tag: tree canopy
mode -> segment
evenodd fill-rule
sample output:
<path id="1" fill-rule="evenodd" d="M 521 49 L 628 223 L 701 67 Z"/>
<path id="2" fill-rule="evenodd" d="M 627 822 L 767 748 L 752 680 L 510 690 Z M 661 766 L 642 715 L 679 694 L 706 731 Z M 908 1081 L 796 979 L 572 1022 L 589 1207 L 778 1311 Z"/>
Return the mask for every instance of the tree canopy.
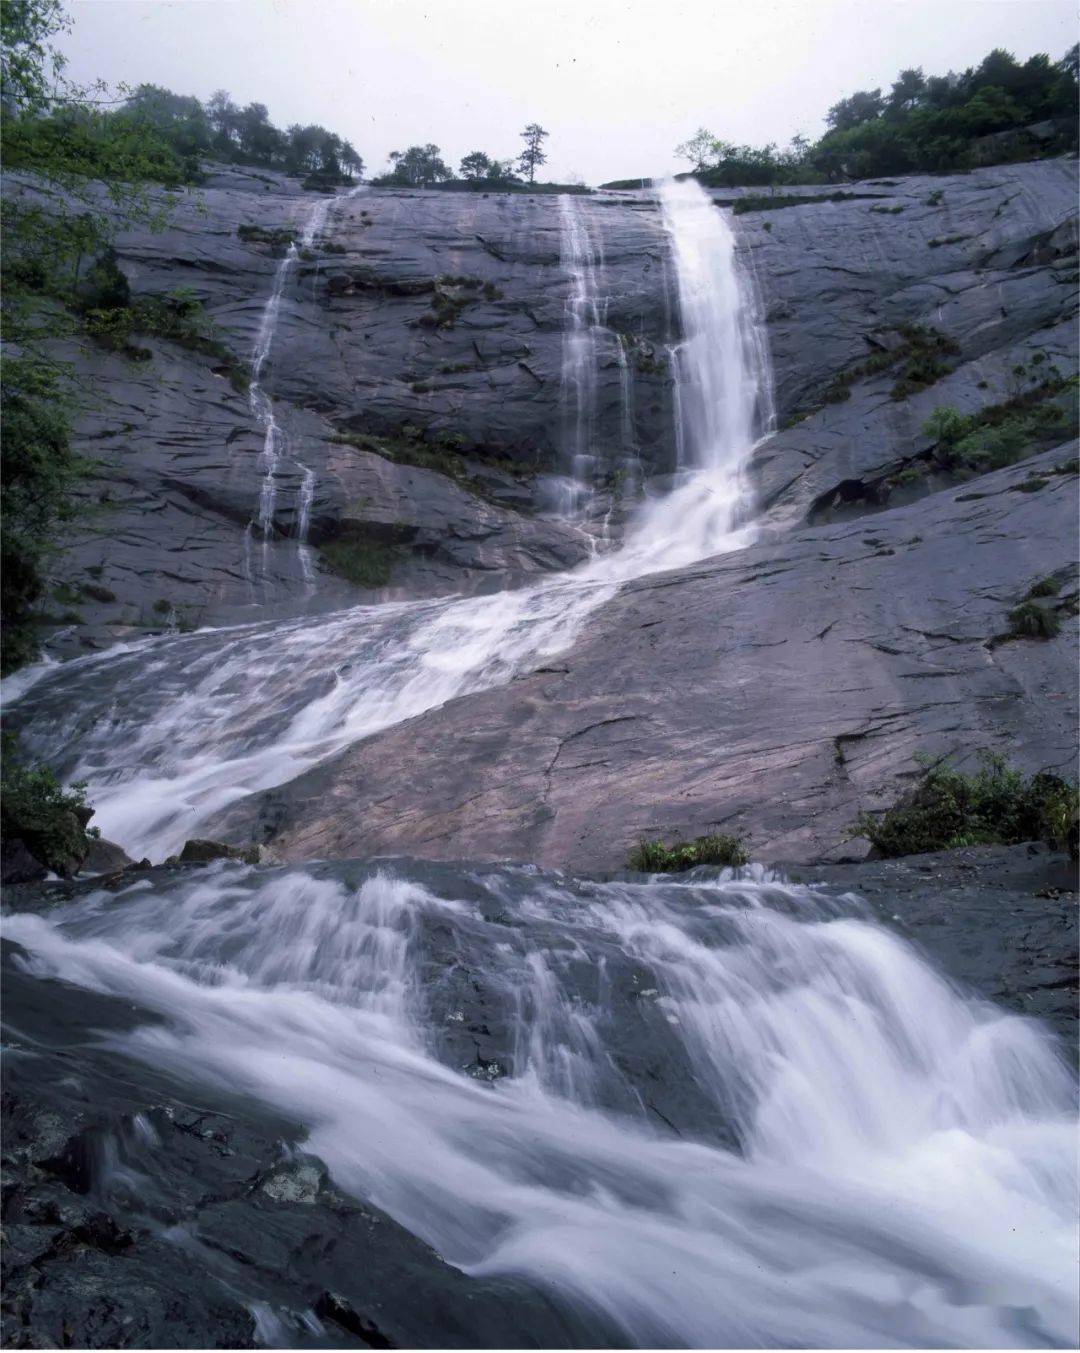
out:
<path id="1" fill-rule="evenodd" d="M 1002 48 L 991 51 L 977 67 L 927 78 L 920 67 L 901 70 L 887 94 L 880 88 L 858 91 L 832 105 L 826 115 L 827 131 L 815 145 L 796 137 L 788 148 L 734 146 L 702 128 L 675 149 L 704 181 L 719 186 L 806 182 L 920 172 L 951 172 L 982 164 L 1076 149 L 1080 50 L 1076 47 L 1055 63 L 1044 53 L 1021 62 Z M 1037 141 L 1022 131 L 1034 125 L 1039 130 Z M 1015 132 L 1013 139 L 996 134 Z"/>

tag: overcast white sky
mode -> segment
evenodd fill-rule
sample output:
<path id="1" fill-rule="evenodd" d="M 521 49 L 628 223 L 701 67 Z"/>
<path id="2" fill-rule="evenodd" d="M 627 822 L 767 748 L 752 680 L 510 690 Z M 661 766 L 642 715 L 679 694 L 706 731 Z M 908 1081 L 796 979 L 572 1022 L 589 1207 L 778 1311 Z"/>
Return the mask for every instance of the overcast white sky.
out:
<path id="1" fill-rule="evenodd" d="M 1058 59 L 1076 39 L 1075 6 L 1069 0 L 634 0 L 144 0 L 73 0 L 73 33 L 63 43 L 74 79 L 158 83 L 202 98 L 223 87 L 239 102 L 263 101 L 275 123 L 320 122 L 352 140 L 373 173 L 383 170 L 389 150 L 434 140 L 452 165 L 473 148 L 504 158 L 518 153 L 520 127 L 536 119 L 550 131 L 548 176 L 561 181 L 578 175 L 590 183 L 676 168 L 673 146 L 702 124 L 728 141 L 785 143 L 796 131 L 818 136 L 827 106 L 858 88 L 887 87 L 900 68 L 921 65 L 928 75 L 975 64 L 991 48 L 1002 45 L 1022 59 L 1041 50 Z"/>

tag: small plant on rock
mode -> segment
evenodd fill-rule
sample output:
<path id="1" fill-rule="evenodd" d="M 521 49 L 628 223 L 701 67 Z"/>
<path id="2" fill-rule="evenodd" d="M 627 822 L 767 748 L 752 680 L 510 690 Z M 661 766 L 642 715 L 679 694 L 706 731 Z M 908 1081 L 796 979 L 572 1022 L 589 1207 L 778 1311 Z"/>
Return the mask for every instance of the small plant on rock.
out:
<path id="1" fill-rule="evenodd" d="M 1057 636 L 1060 631 L 1060 620 L 1054 611 L 1031 600 L 1026 600 L 1009 612 L 1009 636 L 1016 638 L 1050 639 Z"/>
<path id="2" fill-rule="evenodd" d="M 631 870 L 647 873 L 671 873 L 682 872 L 703 865 L 726 867 L 739 867 L 749 862 L 749 856 L 744 841 L 738 836 L 720 834 L 709 834 L 684 843 L 665 844 L 661 841 L 642 838 L 630 854 L 628 866 Z"/>

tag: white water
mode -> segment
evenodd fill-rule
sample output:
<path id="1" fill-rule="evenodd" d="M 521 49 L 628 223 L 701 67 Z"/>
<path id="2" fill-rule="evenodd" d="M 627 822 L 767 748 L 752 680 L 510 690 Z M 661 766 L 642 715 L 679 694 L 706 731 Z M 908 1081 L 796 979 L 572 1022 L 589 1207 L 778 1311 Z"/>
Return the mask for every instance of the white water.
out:
<path id="1" fill-rule="evenodd" d="M 696 184 L 688 182 L 663 189 L 664 216 L 678 264 L 679 299 L 686 335 L 676 365 L 687 468 L 666 496 L 642 503 L 620 549 L 530 587 L 483 597 L 352 608 L 337 614 L 163 640 L 132 655 L 79 660 L 34 685 L 26 708 L 40 710 L 25 729 L 26 744 L 36 754 L 61 760 L 70 745 L 80 749 L 68 778 L 86 780 L 102 833 L 136 854 L 161 859 L 178 849 L 215 812 L 252 792 L 282 783 L 360 738 L 430 709 L 454 697 L 499 684 L 570 644 L 584 618 L 628 580 L 738 547 L 749 539 L 749 529 L 735 527 L 743 499 L 738 467 L 769 422 L 767 362 L 760 330 L 737 273 L 731 227 Z M 94 693 L 90 670 L 108 672 L 106 689 Z M 274 299 L 264 327 L 272 337 Z M 720 415 L 711 407 L 717 399 L 729 405 Z"/>
<path id="2" fill-rule="evenodd" d="M 605 331 L 605 302 L 599 286 L 603 268 L 602 245 L 590 230 L 576 196 L 566 194 L 559 198 L 562 227 L 562 264 L 571 282 L 566 304 L 561 385 L 563 451 L 570 473 L 565 480 L 561 510 L 567 517 L 579 511 L 588 495 L 592 471 L 596 461 L 595 444 L 598 339 Z"/>
<path id="3" fill-rule="evenodd" d="M 253 418 L 263 432 L 263 475 L 256 515 L 245 539 L 245 553 L 249 584 L 255 584 L 250 569 L 250 548 L 252 527 L 257 525 L 262 543 L 262 574 L 267 575 L 269 545 L 274 534 L 279 474 L 288 439 L 276 416 L 272 400 L 263 387 L 264 371 L 276 337 L 283 291 L 303 248 L 309 250 L 325 224 L 329 210 L 338 199 L 327 197 L 317 201 L 308 215 L 298 243 L 292 239 L 276 270 L 270 295 L 264 308 L 252 353 L 250 370 L 249 405 Z M 313 564 L 306 544 L 316 484 L 316 472 L 293 455 L 292 459 L 301 476 L 297 507 L 296 543 L 302 572 L 307 583 L 313 582 Z M 363 191 L 362 187 L 353 189 L 344 198 L 350 198 Z"/>
<path id="4" fill-rule="evenodd" d="M 266 1101 L 308 1127 L 308 1145 L 345 1189 L 372 1200 L 467 1273 L 521 1275 L 584 1310 L 601 1313 L 637 1345 L 720 1347 L 1070 1347 L 1077 1315 L 1075 1138 L 1071 1079 L 1039 1025 L 958 995 L 904 943 L 841 902 L 768 881 L 576 885 L 521 869 L 431 891 L 389 871 L 352 884 L 298 870 L 262 875 L 228 866 L 152 893 L 139 883 L 116 900 L 104 892 L 63 912 L 9 918 L 5 933 L 30 951 L 35 972 L 115 995 L 164 1019 L 111 1040 L 136 1059 Z M 434 1055 L 447 1028 L 478 1017 L 440 984 L 460 961 L 511 1023 L 505 1064 L 468 1075 Z M 646 1108 L 657 1083 L 622 1061 L 628 1027 L 669 1085 L 684 1077 L 702 1107 L 685 1113 L 677 1136 Z M 493 899 L 483 913 L 475 900 L 477 884 Z"/>

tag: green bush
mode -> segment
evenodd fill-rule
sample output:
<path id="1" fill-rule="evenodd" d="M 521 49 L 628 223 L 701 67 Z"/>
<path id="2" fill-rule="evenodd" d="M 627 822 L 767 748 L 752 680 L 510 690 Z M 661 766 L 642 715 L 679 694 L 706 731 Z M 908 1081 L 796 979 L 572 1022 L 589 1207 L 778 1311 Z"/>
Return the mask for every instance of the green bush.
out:
<path id="1" fill-rule="evenodd" d="M 1074 431 L 1076 424 L 1075 408 L 1071 402 L 1067 408 L 1057 401 L 1072 383 L 1050 368 L 1044 373 L 1040 353 L 1036 353 L 1028 366 L 1017 367 L 1017 379 L 1022 388 L 1008 400 L 965 415 L 951 406 L 942 406 L 934 410 L 924 422 L 922 432 L 936 442 L 935 459 L 946 468 L 984 471 L 1002 468 L 1042 449 L 1057 444 Z"/>
<path id="2" fill-rule="evenodd" d="M 1060 632 L 1060 620 L 1055 612 L 1028 599 L 1009 612 L 1009 636 L 1016 638 L 1052 639 Z"/>
<path id="3" fill-rule="evenodd" d="M 745 844 L 740 837 L 721 834 L 709 834 L 687 842 L 668 845 L 658 840 L 641 839 L 629 856 L 628 868 L 637 872 L 652 873 L 671 873 L 682 872 L 704 864 L 725 867 L 738 867 L 748 863 L 749 857 Z"/>
<path id="4" fill-rule="evenodd" d="M 900 803 L 882 814 L 860 814 L 852 834 L 867 837 L 879 855 L 887 858 L 980 844 L 1012 844 L 1041 839 L 1056 848 L 1064 847 L 1080 798 L 1079 787 L 1056 776 L 1042 772 L 1029 777 L 1006 764 L 1004 757 L 984 752 L 978 771 L 968 775 L 944 761 L 926 768 L 914 789 Z"/>
<path id="5" fill-rule="evenodd" d="M 29 766 L 19 763 L 9 751 L 5 755 L 0 794 L 0 829 L 6 841 L 21 840 L 31 855 L 47 868 L 66 877 L 76 872 L 89 851 L 91 839 L 98 836 L 97 829 L 85 827 L 93 813 L 85 801 L 85 785 L 78 784 L 64 790 L 48 766 Z"/>

